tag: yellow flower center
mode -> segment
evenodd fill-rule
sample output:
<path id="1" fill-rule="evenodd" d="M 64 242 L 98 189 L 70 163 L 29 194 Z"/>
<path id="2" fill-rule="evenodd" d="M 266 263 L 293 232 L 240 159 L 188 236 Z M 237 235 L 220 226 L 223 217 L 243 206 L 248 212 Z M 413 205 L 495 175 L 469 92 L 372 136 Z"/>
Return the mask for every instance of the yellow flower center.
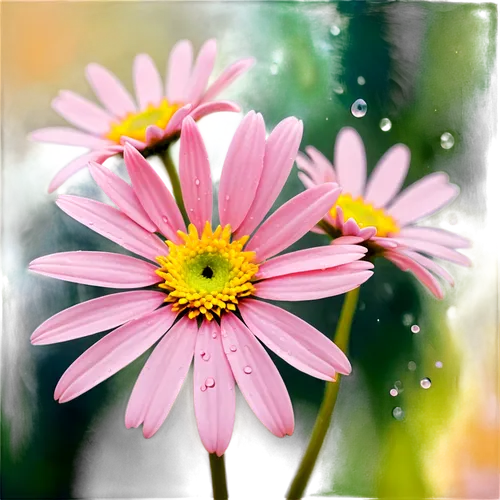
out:
<path id="1" fill-rule="evenodd" d="M 121 122 L 112 123 L 109 131 L 106 135 L 107 138 L 119 144 L 121 136 L 125 136 L 145 142 L 146 136 L 146 130 L 148 126 L 155 125 L 163 129 L 165 129 L 173 115 L 181 106 L 180 104 L 171 104 L 164 98 L 160 104 L 156 106 L 149 104 L 147 108 L 137 113 L 129 113 Z"/>
<path id="2" fill-rule="evenodd" d="M 370 203 L 368 203 L 360 196 L 355 199 L 349 194 L 341 194 L 329 213 L 334 217 L 336 216 L 336 206 L 342 207 L 345 221 L 351 218 L 355 220 L 358 225 L 362 228 L 371 226 L 377 229 L 377 236 L 384 237 L 391 233 L 396 233 L 400 230 L 394 218 L 385 212 L 384 209 L 376 208 Z"/>
<path id="3" fill-rule="evenodd" d="M 178 232 L 185 244 L 176 244 L 168 240 L 166 242 L 169 248 L 169 255 L 156 257 L 161 267 L 157 272 L 165 281 L 158 286 L 170 292 L 164 301 L 173 303 L 172 310 L 180 312 L 187 309 L 189 318 L 195 318 L 202 313 L 210 322 L 215 315 L 219 316 L 225 310 L 234 311 L 240 298 L 253 294 L 254 290 L 252 279 L 258 271 L 258 265 L 253 262 L 256 252 L 246 252 L 242 250 L 249 237 L 246 236 L 231 242 L 231 227 L 227 224 L 223 229 L 220 225 L 212 232 L 211 224 L 207 222 L 200 238 L 196 227 L 190 223 L 187 234 L 181 231 Z"/>

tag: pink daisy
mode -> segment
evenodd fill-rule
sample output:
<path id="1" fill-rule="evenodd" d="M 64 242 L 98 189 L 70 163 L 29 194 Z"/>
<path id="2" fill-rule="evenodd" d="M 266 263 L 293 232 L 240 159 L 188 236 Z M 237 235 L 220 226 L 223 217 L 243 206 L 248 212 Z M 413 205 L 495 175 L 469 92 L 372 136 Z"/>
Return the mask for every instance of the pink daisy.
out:
<path id="1" fill-rule="evenodd" d="M 240 60 L 227 67 L 217 79 L 207 88 L 207 84 L 213 69 L 216 55 L 216 41 L 212 38 L 203 45 L 193 66 L 193 50 L 190 40 L 180 40 L 170 52 L 165 85 L 156 66 L 149 55 L 141 54 L 135 57 L 133 72 L 136 99 L 135 101 L 114 74 L 94 62 L 86 67 L 86 77 L 104 109 L 73 92 L 64 90 L 52 102 L 53 109 L 70 123 L 81 130 L 67 127 L 52 127 L 35 130 L 30 137 L 38 141 L 86 147 L 91 151 L 75 159 L 56 174 L 49 187 L 49 193 L 58 188 L 71 176 L 92 161 L 102 162 L 107 158 L 123 151 L 123 144 L 128 141 L 147 156 L 161 150 L 180 133 L 182 120 L 188 115 L 197 120 L 209 114 L 220 111 L 239 111 L 238 105 L 229 101 L 213 101 L 215 97 L 238 77 L 252 66 L 254 62 L 252 58 Z"/>
<path id="2" fill-rule="evenodd" d="M 282 378 L 260 342 L 299 370 L 321 379 L 333 381 L 337 373 L 348 374 L 352 368 L 343 352 L 323 334 L 294 315 L 261 299 L 297 301 L 317 299 L 340 294 L 359 286 L 371 276 L 373 264 L 361 260 L 367 249 L 356 245 L 341 245 L 307 249 L 276 256 L 308 232 L 336 201 L 340 191 L 333 182 L 318 186 L 291 199 L 260 225 L 281 190 L 293 165 L 302 135 L 302 122 L 292 117 L 282 120 L 267 138 L 262 116 L 251 111 L 238 127 L 226 157 L 220 183 L 218 203 L 220 224 L 212 231 L 212 184 L 206 150 L 194 120 L 188 117 L 183 121 L 180 148 L 180 182 L 190 223 L 187 229 L 174 199 L 150 165 L 132 145 L 125 144 L 124 157 L 132 186 L 93 161 L 88 168 L 97 183 L 118 208 L 85 198 L 65 195 L 58 198 L 57 205 L 72 218 L 143 258 L 111 253 L 79 251 L 53 254 L 36 259 L 29 266 L 32 271 L 58 279 L 90 285 L 126 289 L 149 287 L 155 288 L 117 293 L 72 306 L 47 320 L 31 335 L 33 344 L 47 344 L 74 339 L 117 327 L 85 352 L 65 371 L 55 390 L 55 399 L 65 402 L 79 396 L 123 368 L 159 340 L 134 386 L 124 419 L 128 428 L 143 425 L 144 436 L 151 437 L 165 420 L 194 358 L 194 406 L 201 440 L 208 451 L 223 455 L 232 434 L 235 410 L 235 381 L 257 417 L 274 435 L 283 436 L 294 432 L 293 408 Z"/>
<path id="3" fill-rule="evenodd" d="M 466 266 L 470 266 L 470 260 L 455 249 L 470 247 L 469 241 L 453 233 L 437 228 L 417 226 L 416 222 L 448 205 L 459 194 L 459 188 L 449 182 L 448 176 L 441 172 L 430 174 L 399 193 L 408 171 L 410 160 L 410 150 L 404 145 L 398 144 L 390 148 L 377 164 L 368 180 L 366 174 L 366 157 L 363 143 L 358 133 L 353 128 L 343 128 L 338 135 L 335 145 L 334 158 L 335 168 L 326 157 L 312 146 L 306 148 L 307 156 L 299 152 L 297 163 L 301 170 L 299 176 L 306 188 L 314 189 L 325 183 L 337 182 L 342 189 L 342 193 L 323 220 L 329 225 L 314 229 L 318 232 L 327 232 L 335 238 L 334 243 L 365 244 L 373 256 L 383 256 L 405 271 L 410 271 L 439 299 L 444 295 L 436 275 L 453 285 L 454 281 L 451 274 L 429 257 L 438 258 Z"/>

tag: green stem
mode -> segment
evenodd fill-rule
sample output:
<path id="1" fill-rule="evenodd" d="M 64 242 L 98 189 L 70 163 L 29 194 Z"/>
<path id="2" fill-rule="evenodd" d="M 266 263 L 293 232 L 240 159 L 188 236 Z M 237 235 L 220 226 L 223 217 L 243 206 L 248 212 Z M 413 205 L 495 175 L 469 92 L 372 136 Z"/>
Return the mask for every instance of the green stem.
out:
<path id="1" fill-rule="evenodd" d="M 228 500 L 228 493 L 226 479 L 226 475 L 224 459 L 224 455 L 219 457 L 214 453 L 209 454 L 209 455 L 212 482 L 213 496 L 214 500 Z"/>
<path id="2" fill-rule="evenodd" d="M 339 390 L 341 376 L 339 374 L 336 382 L 327 382 L 324 397 L 312 431 L 309 443 L 298 469 L 288 491 L 286 499 L 290 500 L 297 500 L 302 498 L 317 460 L 320 451 L 331 422 L 334 408 L 336 403 Z M 347 351 L 350 335 L 351 327 L 359 295 L 359 287 L 346 294 L 342 308 L 334 339 L 335 343 L 343 352 Z"/>
<path id="3" fill-rule="evenodd" d="M 187 213 L 185 207 L 182 194 L 179 176 L 175 167 L 169 154 L 169 150 L 167 149 L 160 156 L 162 160 L 172 185 L 173 194 L 176 202 L 185 221 L 188 221 Z"/>

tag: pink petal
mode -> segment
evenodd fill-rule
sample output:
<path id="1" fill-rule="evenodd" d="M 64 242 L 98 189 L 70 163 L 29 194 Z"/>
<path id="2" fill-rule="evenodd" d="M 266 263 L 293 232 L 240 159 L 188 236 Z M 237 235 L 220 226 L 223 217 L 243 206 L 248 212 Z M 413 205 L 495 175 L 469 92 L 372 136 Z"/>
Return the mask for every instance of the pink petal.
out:
<path id="1" fill-rule="evenodd" d="M 108 197 L 116 204 L 118 208 L 146 230 L 150 232 L 156 232 L 157 228 L 152 222 L 139 201 L 135 193 L 130 185 L 118 176 L 102 165 L 91 161 L 89 164 L 89 170 L 94 180 Z"/>
<path id="2" fill-rule="evenodd" d="M 90 199 L 68 195 L 61 195 L 56 202 L 59 207 L 71 217 L 92 230 L 132 252 L 133 252 L 155 262 L 157 256 L 168 255 L 168 247 L 158 236 L 144 229 L 122 212 L 108 205 Z"/>
<path id="3" fill-rule="evenodd" d="M 187 83 L 186 101 L 197 104 L 199 102 L 206 88 L 210 76 L 213 70 L 217 48 L 215 39 L 209 39 L 201 48 L 197 57 L 188 85 Z"/>
<path id="4" fill-rule="evenodd" d="M 342 231 L 342 233 L 347 236 L 356 236 L 360 235 L 361 228 L 360 230 L 360 228 L 354 219 L 350 218 L 343 224 Z"/>
<path id="5" fill-rule="evenodd" d="M 354 198 L 363 194 L 366 178 L 366 157 L 363 142 L 360 136 L 355 130 L 349 127 L 345 127 L 338 134 L 335 145 L 334 158 L 335 169 L 337 176 L 339 185 L 342 187 L 343 193 L 350 194 Z"/>
<path id="6" fill-rule="evenodd" d="M 192 43 L 188 40 L 181 40 L 175 44 L 170 53 L 167 71 L 166 82 L 166 94 L 167 98 L 170 103 L 184 103 L 186 100 L 186 91 L 191 71 L 193 56 Z"/>
<path id="7" fill-rule="evenodd" d="M 448 282 L 452 286 L 454 286 L 454 280 L 451 274 L 431 259 L 419 254 L 419 253 L 408 250 L 401 250 L 398 252 L 404 254 L 419 264 L 435 274 L 439 276 Z"/>
<path id="8" fill-rule="evenodd" d="M 321 176 L 322 182 L 339 182 L 336 178 L 335 171 L 333 166 L 331 162 L 317 149 L 312 146 L 307 146 L 305 149 L 306 153 L 308 154 L 317 170 Z"/>
<path id="9" fill-rule="evenodd" d="M 451 248 L 471 248 L 471 241 L 456 234 L 442 229 L 426 227 L 405 227 L 400 231 L 399 236 L 415 239 L 419 239 L 438 244 Z"/>
<path id="10" fill-rule="evenodd" d="M 340 229 L 342 229 L 344 224 L 344 216 L 342 208 L 338 205 L 335 209 L 335 213 L 334 226 Z"/>
<path id="11" fill-rule="evenodd" d="M 121 136 L 120 139 L 120 144 L 124 145 L 128 143 L 138 150 L 141 151 L 147 147 L 148 145 L 146 142 L 140 141 L 130 137 L 126 136 Z"/>
<path id="12" fill-rule="evenodd" d="M 303 173 L 304 172 L 299 171 L 297 174 L 299 178 L 303 184 L 306 189 L 308 189 L 312 188 L 317 185 L 310 177 Z"/>
<path id="13" fill-rule="evenodd" d="M 146 438 L 152 437 L 160 427 L 166 418 L 181 388 L 192 361 L 197 334 L 197 323 L 184 315 L 170 330 L 159 343 L 147 361 L 136 382 L 129 400 L 125 417 L 126 428 L 137 427 L 143 422 L 143 433 Z"/>
<path id="14" fill-rule="evenodd" d="M 114 117 L 93 103 L 82 97 L 70 91 L 61 91 L 59 96 L 52 101 L 52 106 L 54 110 L 72 124 L 94 135 L 104 135 L 109 131 L 110 125 L 114 120 Z"/>
<path id="15" fill-rule="evenodd" d="M 169 307 L 163 307 L 151 313 L 131 321 L 108 334 L 87 350 L 67 369 L 59 381 L 55 389 L 54 398 L 61 403 L 72 400 L 107 379 L 129 364 L 153 345 L 165 332 L 169 328 L 176 316 Z"/>
<path id="16" fill-rule="evenodd" d="M 298 174 L 301 179 L 300 175 L 307 174 L 307 178 L 315 185 L 323 183 L 323 179 L 322 175 L 320 171 L 312 161 L 303 153 L 299 151 L 296 158 L 296 164 L 300 170 Z"/>
<path id="17" fill-rule="evenodd" d="M 244 219 L 254 199 L 262 172 L 265 149 L 265 125 L 261 114 L 250 111 L 243 119 L 237 129 L 229 147 L 224 163 L 219 186 L 219 213 L 221 225 L 230 224 L 234 232 Z"/>
<path id="18" fill-rule="evenodd" d="M 177 230 L 186 231 L 186 227 L 178 207 L 172 195 L 158 175 L 137 150 L 128 144 L 126 144 L 124 154 L 125 163 L 135 192 L 139 200 L 152 221 L 166 238 L 175 242 L 181 241 L 177 233 Z"/>
<path id="19" fill-rule="evenodd" d="M 370 239 L 375 235 L 377 231 L 375 227 L 369 226 L 368 227 L 362 228 L 359 232 L 357 236 L 361 237 L 365 241 Z"/>
<path id="20" fill-rule="evenodd" d="M 387 249 L 393 249 L 398 247 L 399 245 L 395 239 L 391 237 L 372 237 L 371 240 L 374 244 L 375 243 L 382 248 Z"/>
<path id="21" fill-rule="evenodd" d="M 309 271 L 286 275 L 264 280 L 255 285 L 256 290 L 255 296 L 269 300 L 296 301 L 314 300 L 341 294 L 356 288 L 369 279 L 373 274 L 372 270 L 361 270 L 353 264 L 363 265 L 365 269 L 372 269 L 374 265 L 366 261 L 362 261 L 324 270 Z"/>
<path id="22" fill-rule="evenodd" d="M 294 367 L 308 374 L 321 379 L 333 381 L 337 372 L 347 375 L 351 372 L 351 366 L 345 354 L 330 340 L 326 336 L 298 317 L 276 306 L 263 302 L 250 299 L 246 299 L 239 308 L 243 319 L 251 332 L 259 338 L 267 347 Z"/>
<path id="23" fill-rule="evenodd" d="M 401 227 L 422 218 L 435 212 L 452 201 L 459 194 L 459 188 L 452 184 L 448 183 L 448 176 L 443 173 L 435 173 L 427 176 L 413 184 L 402 192 L 391 205 L 387 211 L 389 215 L 393 216 L 398 222 Z"/>
<path id="24" fill-rule="evenodd" d="M 204 103 L 196 107 L 191 111 L 190 116 L 196 121 L 210 114 L 218 112 L 239 112 L 240 108 L 237 104 L 231 101 L 211 101 L 213 102 Z"/>
<path id="25" fill-rule="evenodd" d="M 144 111 L 149 105 L 158 106 L 163 98 L 163 83 L 157 68 L 151 57 L 146 54 L 140 54 L 135 57 L 133 69 L 134 83 L 139 109 Z"/>
<path id="26" fill-rule="evenodd" d="M 164 135 L 164 130 L 163 130 L 159 127 L 155 125 L 151 125 L 147 127 L 146 132 L 145 138 L 147 143 L 150 144 L 158 141 L 162 139 Z"/>
<path id="27" fill-rule="evenodd" d="M 410 150 L 404 144 L 397 144 L 389 149 L 380 160 L 372 173 L 368 182 L 364 199 L 377 207 L 383 207 L 389 203 L 399 191 L 406 177 L 410 162 Z"/>
<path id="28" fill-rule="evenodd" d="M 321 247 L 309 248 L 274 257 L 260 265 L 259 270 L 256 276 L 257 280 L 286 275 L 292 273 L 316 270 L 322 270 L 348 263 L 361 259 L 367 251 L 366 248 L 356 245 L 331 245 Z"/>
<path id="29" fill-rule="evenodd" d="M 125 255 L 104 252 L 82 251 L 64 252 L 43 256 L 32 261 L 29 265 L 29 269 L 36 273 L 66 281 L 90 285 L 114 288 L 134 288 L 148 286 L 161 282 L 162 278 L 155 273 L 157 267 L 147 262 Z"/>
<path id="30" fill-rule="evenodd" d="M 326 213 L 334 204 L 340 193 L 340 189 L 334 183 L 326 183 L 301 193 L 287 202 L 268 218 L 256 232 L 247 245 L 247 250 L 256 252 L 257 261 L 261 262 L 277 254 L 298 240 L 320 221 Z"/>
<path id="31" fill-rule="evenodd" d="M 36 130 L 30 134 L 30 138 L 35 141 L 59 144 L 85 147 L 91 149 L 102 149 L 114 144 L 112 142 L 106 139 L 102 139 L 86 133 L 67 127 L 49 127 Z"/>
<path id="32" fill-rule="evenodd" d="M 202 233 L 206 222 L 212 222 L 212 184 L 210 166 L 208 159 L 208 155 L 201 135 L 195 123 L 191 117 L 187 117 L 183 122 L 180 143 L 180 163 L 179 170 L 181 186 L 185 205 L 190 220 L 196 227 L 199 233 Z"/>
<path id="33" fill-rule="evenodd" d="M 210 322 L 204 321 L 201 326 L 197 336 L 194 360 L 194 404 L 198 430 L 204 446 L 209 453 L 216 453 L 219 457 L 224 454 L 229 444 L 232 434 L 235 416 L 235 399 L 234 378 L 229 364 L 223 349 L 220 326 L 214 321 Z"/>
<path id="34" fill-rule="evenodd" d="M 165 130 L 164 136 L 167 136 L 180 131 L 182 123 L 185 117 L 189 115 L 189 114 L 193 108 L 192 104 L 188 104 L 180 108 L 176 111 L 170 120 Z"/>
<path id="35" fill-rule="evenodd" d="M 102 162 L 108 158 L 116 154 L 122 150 L 122 146 L 114 146 L 103 150 L 90 152 L 76 158 L 58 172 L 51 181 L 48 190 L 49 194 L 60 187 L 63 183 L 77 172 L 86 166 L 91 161 Z"/>
<path id="36" fill-rule="evenodd" d="M 68 308 L 51 317 L 39 326 L 31 336 L 31 343 L 35 345 L 44 345 L 76 339 L 114 328 L 128 322 L 133 319 L 141 317 L 155 310 L 163 303 L 166 296 L 164 293 L 153 291 L 132 291 L 112 294 L 87 301 Z"/>
<path id="37" fill-rule="evenodd" d="M 298 151 L 302 136 L 303 128 L 302 122 L 294 117 L 289 117 L 280 122 L 271 133 L 266 141 L 262 172 L 253 202 L 243 222 L 236 233 L 240 236 L 251 234 L 269 211 L 283 187 L 289 175 Z"/>
<path id="38" fill-rule="evenodd" d="M 255 64 L 255 58 L 248 58 L 237 61 L 226 68 L 221 74 L 208 88 L 202 97 L 201 102 L 206 102 L 213 99 L 238 78 Z"/>
<path id="39" fill-rule="evenodd" d="M 96 95 L 105 107 L 114 115 L 121 118 L 125 116 L 129 113 L 133 113 L 137 111 L 135 104 L 129 93 L 115 75 L 107 69 L 96 63 L 92 63 L 87 66 L 86 71 L 86 76 Z"/>
<path id="40" fill-rule="evenodd" d="M 334 245 L 355 245 L 364 241 L 362 237 L 356 236 L 342 236 L 332 240 L 331 244 Z"/>
<path id="41" fill-rule="evenodd" d="M 403 271 L 411 271 L 422 284 L 428 288 L 431 293 L 439 299 L 443 299 L 444 295 L 443 291 L 439 283 L 429 271 L 409 257 L 393 251 L 389 251 L 384 254 L 387 259 L 392 262 Z"/>
<path id="42" fill-rule="evenodd" d="M 400 244 L 406 246 L 410 249 L 414 249 L 432 256 L 453 262 L 460 265 L 467 266 L 471 266 L 471 262 L 469 258 L 450 248 L 438 244 L 410 238 L 395 238 L 395 241 Z"/>
<path id="43" fill-rule="evenodd" d="M 293 410 L 289 396 L 284 383 L 277 369 L 265 350 L 245 325 L 233 314 L 225 314 L 221 319 L 222 340 L 227 357 L 235 379 L 244 397 L 252 410 L 262 423 L 275 435 L 279 437 L 293 434 L 294 424 Z"/>

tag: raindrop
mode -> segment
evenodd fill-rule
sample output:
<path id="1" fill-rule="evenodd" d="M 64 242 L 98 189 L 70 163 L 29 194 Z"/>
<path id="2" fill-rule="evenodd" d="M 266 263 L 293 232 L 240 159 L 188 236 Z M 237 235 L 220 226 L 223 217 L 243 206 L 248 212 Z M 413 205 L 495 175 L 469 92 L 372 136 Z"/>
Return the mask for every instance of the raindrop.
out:
<path id="1" fill-rule="evenodd" d="M 198 186 L 200 185 L 200 181 L 197 177 L 195 180 L 195 185 Z"/>
<path id="2" fill-rule="evenodd" d="M 162 219 L 165 224 L 169 223 L 168 222 L 168 218 L 166 216 L 162 216 Z"/>
<path id="3" fill-rule="evenodd" d="M 217 338 L 217 333 L 215 332 L 212 333 L 212 338 L 215 339 Z"/>
<path id="4" fill-rule="evenodd" d="M 431 386 L 431 380 L 428 378 L 423 378 L 420 382 L 420 386 L 424 389 L 429 389 Z"/>
<path id="5" fill-rule="evenodd" d="M 441 368 L 443 367 L 443 363 L 441 361 L 437 361 L 435 364 L 436 368 Z"/>
<path id="6" fill-rule="evenodd" d="M 334 25 L 330 28 L 330 32 L 333 36 L 337 36 L 339 35 L 341 30 L 340 29 L 338 26 Z"/>
<path id="7" fill-rule="evenodd" d="M 413 371 L 415 371 L 417 366 L 415 362 L 414 361 L 410 361 L 408 364 L 408 370 Z"/>
<path id="8" fill-rule="evenodd" d="M 279 67 L 277 63 L 272 63 L 270 67 L 270 73 L 273 75 L 277 75 L 279 71 Z"/>
<path id="9" fill-rule="evenodd" d="M 352 104 L 351 108 L 351 112 L 354 117 L 359 118 L 363 117 L 366 115 L 367 111 L 367 103 L 362 99 L 358 99 Z"/>
<path id="10" fill-rule="evenodd" d="M 390 130 L 392 127 L 392 122 L 387 118 L 382 118 L 379 124 L 381 130 L 385 132 Z"/>
<path id="11" fill-rule="evenodd" d="M 401 407 L 396 407 L 392 410 L 392 414 L 395 419 L 400 421 L 403 420 L 404 416 L 405 416 L 404 412 Z"/>
<path id="12" fill-rule="evenodd" d="M 454 146 L 455 140 L 451 133 L 447 132 L 446 132 L 441 135 L 440 139 L 441 145 L 442 148 L 447 150 L 452 148 Z"/>
<path id="13" fill-rule="evenodd" d="M 236 352 L 237 351 L 237 347 L 235 345 L 231 345 L 230 347 L 230 351 L 232 352 Z"/>
<path id="14" fill-rule="evenodd" d="M 417 325 L 415 324 L 411 326 L 411 332 L 415 334 L 420 332 L 420 327 Z"/>
<path id="15" fill-rule="evenodd" d="M 250 366 L 245 366 L 243 370 L 245 374 L 251 374 L 253 370 L 252 369 Z"/>
<path id="16" fill-rule="evenodd" d="M 208 353 L 203 353 L 202 355 L 202 359 L 205 361 L 209 361 L 211 357 L 212 356 Z"/>
<path id="17" fill-rule="evenodd" d="M 215 386 L 215 379 L 211 377 L 210 377 L 206 379 L 205 382 L 206 387 L 211 388 Z"/>
<path id="18" fill-rule="evenodd" d="M 206 385 L 204 384 L 200 386 L 200 390 L 203 392 L 205 392 L 207 389 Z"/>
<path id="19" fill-rule="evenodd" d="M 359 76 L 357 79 L 357 83 L 360 85 L 365 85 L 366 81 L 364 77 L 363 76 Z"/>
<path id="20" fill-rule="evenodd" d="M 410 326 L 414 320 L 414 318 L 412 314 L 411 314 L 408 313 L 403 315 L 403 324 L 406 326 Z"/>
<path id="21" fill-rule="evenodd" d="M 398 396 L 399 393 L 397 389 L 396 388 L 392 388 L 389 392 L 392 397 L 394 397 Z"/>

